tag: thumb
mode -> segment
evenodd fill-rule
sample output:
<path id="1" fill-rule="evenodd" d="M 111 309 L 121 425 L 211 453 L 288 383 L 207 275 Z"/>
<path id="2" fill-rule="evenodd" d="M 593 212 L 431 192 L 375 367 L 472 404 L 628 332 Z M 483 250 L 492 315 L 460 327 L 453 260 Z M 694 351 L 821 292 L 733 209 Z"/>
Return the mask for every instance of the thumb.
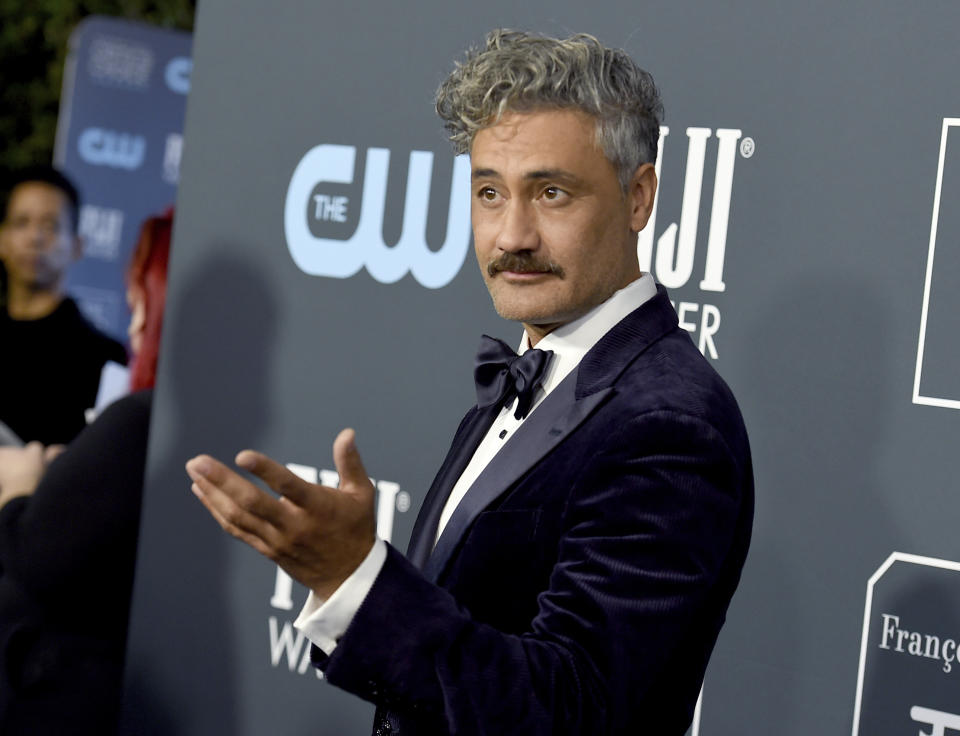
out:
<path id="1" fill-rule="evenodd" d="M 356 446 L 354 430 L 349 428 L 341 431 L 335 440 L 333 446 L 333 457 L 336 469 L 340 477 L 340 486 L 343 490 L 349 487 L 353 490 L 358 487 L 363 488 L 371 485 L 370 481 Z"/>

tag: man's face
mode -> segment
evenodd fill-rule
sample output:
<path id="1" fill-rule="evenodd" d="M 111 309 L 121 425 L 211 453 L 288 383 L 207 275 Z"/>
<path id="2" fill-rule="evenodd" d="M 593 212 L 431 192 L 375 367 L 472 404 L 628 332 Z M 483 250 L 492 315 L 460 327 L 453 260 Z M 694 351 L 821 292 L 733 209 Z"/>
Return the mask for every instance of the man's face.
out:
<path id="1" fill-rule="evenodd" d="M 472 220 L 477 258 L 496 310 L 504 318 L 523 322 L 533 339 L 538 339 L 556 327 L 580 317 L 639 276 L 635 237 L 648 218 L 657 182 L 651 165 L 640 166 L 626 195 L 621 190 L 616 171 L 595 142 L 596 121 L 587 114 L 572 110 L 542 110 L 525 113 L 506 113 L 498 123 L 477 132 L 472 145 Z"/>
<path id="2" fill-rule="evenodd" d="M 15 187 L 10 196 L 5 220 L 0 228 L 0 257 L 4 262 L 11 282 L 33 290 L 49 290 L 57 287 L 71 261 L 79 254 L 79 242 L 73 232 L 68 198 L 58 188 L 43 182 L 25 182 Z"/>

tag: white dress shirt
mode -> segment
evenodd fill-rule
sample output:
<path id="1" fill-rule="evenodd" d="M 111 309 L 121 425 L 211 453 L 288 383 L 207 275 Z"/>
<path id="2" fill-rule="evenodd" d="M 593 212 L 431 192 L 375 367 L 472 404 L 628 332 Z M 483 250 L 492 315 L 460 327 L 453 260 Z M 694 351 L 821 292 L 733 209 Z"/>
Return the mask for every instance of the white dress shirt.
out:
<path id="1" fill-rule="evenodd" d="M 533 413 L 546 396 L 558 386 L 577 366 L 585 354 L 617 323 L 656 294 L 656 285 L 650 273 L 645 275 L 615 293 L 606 301 L 581 317 L 552 331 L 537 343 L 536 348 L 555 353 L 541 381 L 528 416 Z M 294 626 L 329 656 L 372 587 L 386 559 L 386 543 L 378 538 L 364 561 L 326 601 L 311 592 Z M 440 536 L 451 516 L 478 477 L 503 445 L 512 437 L 524 420 L 514 418 L 517 399 L 503 408 L 478 446 L 473 456 L 452 490 L 440 517 L 436 538 Z M 518 353 L 522 354 L 531 346 L 525 330 Z"/>

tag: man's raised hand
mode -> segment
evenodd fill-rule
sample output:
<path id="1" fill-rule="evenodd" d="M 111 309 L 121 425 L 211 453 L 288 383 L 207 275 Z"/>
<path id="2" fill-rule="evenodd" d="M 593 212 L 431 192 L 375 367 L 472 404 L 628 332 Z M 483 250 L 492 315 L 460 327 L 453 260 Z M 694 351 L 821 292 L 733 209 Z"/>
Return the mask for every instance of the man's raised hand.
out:
<path id="1" fill-rule="evenodd" d="M 280 496 L 275 497 L 210 456 L 200 455 L 186 462 L 186 471 L 193 482 L 192 490 L 224 530 L 246 543 L 276 563 L 294 578 L 325 600 L 359 566 L 375 542 L 374 490 L 356 448 L 354 430 L 344 429 L 337 437 L 333 446 L 334 464 L 340 476 L 340 487 L 335 489 L 305 481 L 271 458 L 251 450 L 243 450 L 234 458 L 238 467 L 256 476 Z"/>

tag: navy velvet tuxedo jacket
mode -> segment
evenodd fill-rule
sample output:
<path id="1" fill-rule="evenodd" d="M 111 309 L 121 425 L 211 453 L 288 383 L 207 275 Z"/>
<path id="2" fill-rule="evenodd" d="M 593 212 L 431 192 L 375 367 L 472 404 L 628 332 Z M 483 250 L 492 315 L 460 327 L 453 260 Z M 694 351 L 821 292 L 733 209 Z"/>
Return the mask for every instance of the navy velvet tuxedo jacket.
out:
<path id="1" fill-rule="evenodd" d="M 379 705 L 375 729 L 382 734 L 644 734 L 682 736 L 690 723 L 702 677 L 747 553 L 753 513 L 753 483 L 748 441 L 738 407 L 730 391 L 678 325 L 675 313 L 662 286 L 657 295 L 618 323 L 588 352 L 578 367 L 534 410 L 471 487 L 431 552 L 439 511 L 497 412 L 472 409 L 460 425 L 448 455 L 425 500 L 411 539 L 409 561 L 392 548 L 368 597 L 329 659 L 315 649 L 315 661 L 330 682 Z"/>

